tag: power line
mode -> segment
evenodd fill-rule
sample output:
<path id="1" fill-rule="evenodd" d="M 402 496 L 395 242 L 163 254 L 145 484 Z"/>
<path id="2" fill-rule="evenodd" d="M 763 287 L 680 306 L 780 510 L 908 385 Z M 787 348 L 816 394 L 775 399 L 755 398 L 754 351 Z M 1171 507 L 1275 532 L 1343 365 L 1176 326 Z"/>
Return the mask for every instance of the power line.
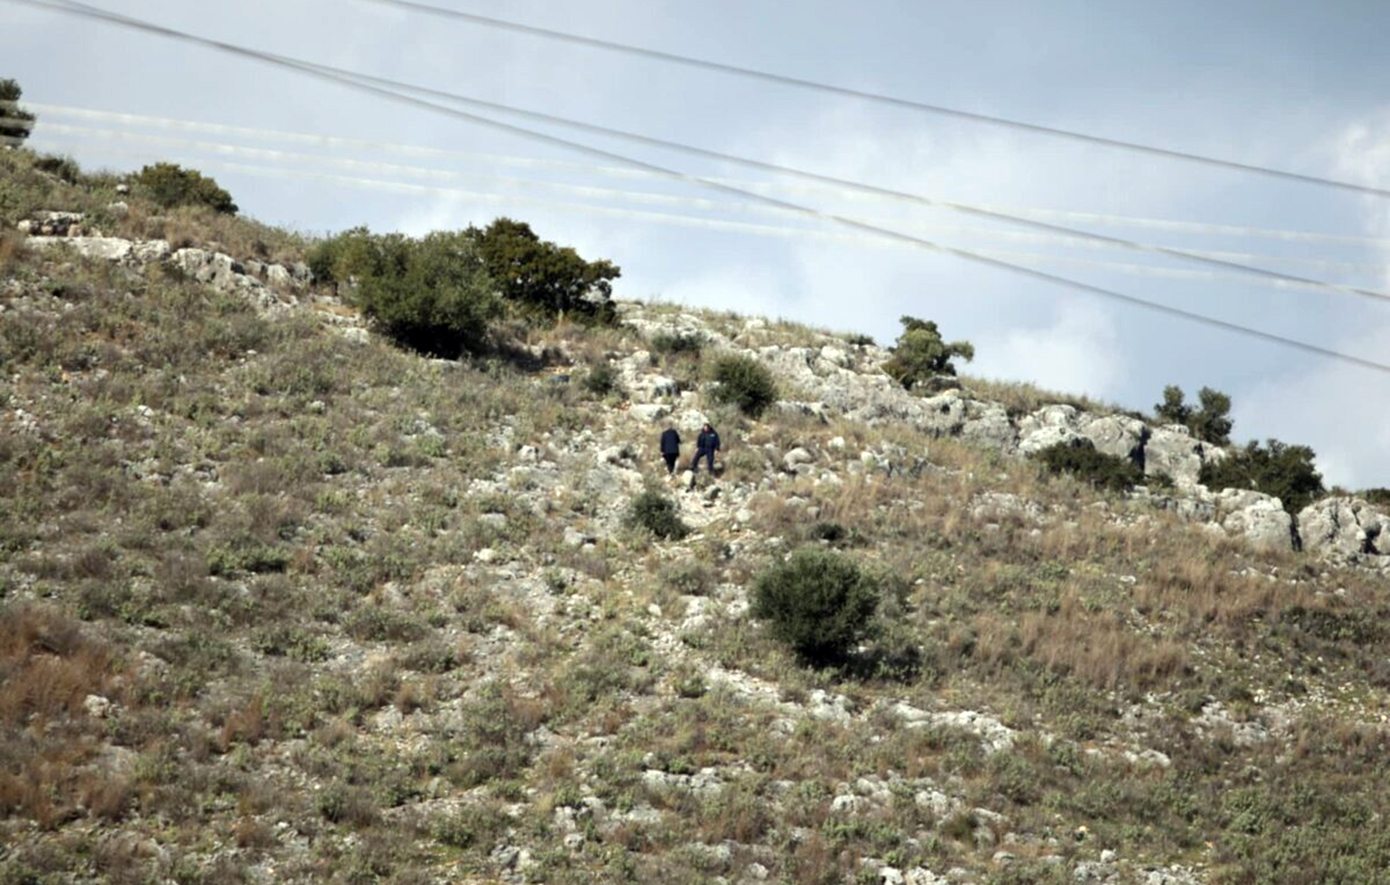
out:
<path id="1" fill-rule="evenodd" d="M 291 167 L 256 165 L 220 160 L 199 159 L 199 167 L 284 179 L 308 179 L 385 192 L 464 198 L 498 204 L 520 203 L 545 208 L 669 225 L 788 239 L 804 239 L 872 245 L 918 246 L 876 235 L 764 224 L 726 219 L 530 197 L 511 193 L 501 193 L 325 173 Z M 1045 254 L 988 249 L 973 249 L 981 255 L 1006 261 L 1031 261 L 1088 267 L 1163 278 L 1227 281 L 1246 281 L 1245 277 L 1211 271 L 1182 269 Z M 104 153 L 144 158 L 149 154 L 131 149 L 102 148 Z"/>
<path id="2" fill-rule="evenodd" d="M 1388 294 L 1359 287 L 1325 283 L 1313 279 L 1164 246 L 1153 245 L 991 210 L 975 205 L 937 199 L 689 145 L 453 93 L 253 49 L 198 36 L 101 9 L 73 0 L 8 0 L 18 3 L 102 20 L 298 70 L 332 82 L 354 81 L 359 88 L 438 111 L 438 105 L 401 95 L 399 90 L 427 95 L 516 116 L 775 173 L 1040 230 L 1109 243 L 1115 247 L 1164 256 L 1306 286 L 1326 286 L 1341 293 L 1383 301 L 1390 298 Z M 484 126 L 640 167 L 690 183 L 758 199 L 763 202 L 798 209 L 797 205 L 738 187 L 725 185 L 714 179 L 688 175 L 560 138 L 471 113 L 444 109 Z"/>
<path id="3" fill-rule="evenodd" d="M 26 106 L 40 114 L 232 136 L 395 153 L 489 162 L 520 167 L 566 170 L 624 178 L 664 178 L 642 170 L 547 159 L 454 150 L 309 133 L 301 133 L 163 117 L 27 102 Z M 1192 221 L 1096 213 L 1053 208 L 973 204 L 978 208 L 998 213 L 1037 218 L 1067 218 L 1101 224 L 1292 241 L 1320 242 L 1375 247 L 1390 246 L 1390 238 L 1383 238 L 1298 230 L 1262 228 Z M 810 181 L 805 188 L 815 192 L 831 191 L 844 195 L 878 200 L 901 201 L 899 197 Z M 710 176 L 711 181 L 752 189 L 797 189 L 797 185 L 785 182 L 759 182 Z M 1292 261 L 1302 260 L 1231 252 L 1193 252 L 1208 257 L 1247 258 Z M 0 101 L 1 109 L 18 103 Z"/>
<path id="4" fill-rule="evenodd" d="M 446 107 L 366 83 L 350 72 L 337 72 L 323 66 L 194 35 L 67 0 L 52 3 L 45 0 L 6 0 L 15 3 L 91 18 L 212 48 L 297 71 L 317 79 L 337 83 L 356 90 L 526 138 L 663 174 L 673 179 L 755 199 L 766 204 L 800 211 L 806 215 L 963 259 L 1170 316 L 1390 374 L 1390 365 L 1240 324 L 1166 305 L 1098 286 L 923 239 L 823 211 L 713 182 L 699 177 L 589 145 L 457 109 Z"/>
<path id="5" fill-rule="evenodd" d="M 1389 198 L 1390 190 L 1328 178 L 1056 127 L 964 110 L 757 69 L 606 40 L 405 0 L 367 0 L 383 5 L 537 37 L 774 83 L 965 120 L 1217 167 Z"/>
<path id="6" fill-rule="evenodd" d="M 525 188 L 556 191 L 578 196 L 699 209 L 763 213 L 801 217 L 802 213 L 764 206 L 758 203 L 718 201 L 688 196 L 608 188 L 542 180 L 457 172 L 433 168 L 312 154 L 222 142 L 151 135 L 133 131 L 69 125 L 49 122 L 43 127 L 44 141 L 60 136 L 110 141 L 141 142 L 168 148 L 185 149 L 219 155 L 239 155 L 262 160 L 327 165 L 354 170 L 447 181 L 486 181 Z M 926 231 L 1094 248 L 1113 248 L 1109 244 L 1065 236 L 1003 230 L 996 228 L 912 223 L 911 232 L 920 233 Z M 1231 280 L 1249 282 L 1249 276 L 1202 271 L 1165 270 L 1148 265 L 1055 257 L 1047 259 L 1090 266 L 1117 268 L 1128 272 L 1184 279 Z M 1226 252 L 1187 252 L 1228 259 L 1290 261 L 1347 271 L 1380 270 L 1380 265 Z M 1309 285 L 1270 280 L 1264 282 L 1275 287 L 1333 291 L 1328 284 Z M 878 225 L 886 221 L 860 218 Z"/>

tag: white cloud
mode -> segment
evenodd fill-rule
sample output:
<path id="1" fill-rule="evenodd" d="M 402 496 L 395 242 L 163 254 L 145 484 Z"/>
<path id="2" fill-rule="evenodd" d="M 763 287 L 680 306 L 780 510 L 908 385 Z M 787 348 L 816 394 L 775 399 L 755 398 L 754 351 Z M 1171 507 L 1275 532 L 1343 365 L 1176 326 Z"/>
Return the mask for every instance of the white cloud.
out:
<path id="1" fill-rule="evenodd" d="M 977 359 L 970 369 L 971 373 L 997 378 L 1029 380 L 1044 388 L 1105 398 L 1114 397 L 1126 379 L 1127 370 L 1116 328 L 1107 315 L 1093 306 L 1072 303 L 1063 306 L 1052 324 L 1042 327 L 1011 329 L 998 336 L 983 337 L 976 343 Z"/>
<path id="2" fill-rule="evenodd" d="M 1318 454 L 1317 462 L 1327 485 L 1339 484 L 1353 488 L 1390 485 L 1390 408 L 1390 375 L 1341 363 L 1326 363 L 1322 369 L 1297 377 L 1272 379 L 1235 398 L 1233 414 L 1237 428 L 1262 427 L 1266 434 L 1289 442 L 1310 445 Z M 1390 353 L 1390 320 L 1375 329 L 1338 342 L 1341 351 L 1372 356 Z"/>

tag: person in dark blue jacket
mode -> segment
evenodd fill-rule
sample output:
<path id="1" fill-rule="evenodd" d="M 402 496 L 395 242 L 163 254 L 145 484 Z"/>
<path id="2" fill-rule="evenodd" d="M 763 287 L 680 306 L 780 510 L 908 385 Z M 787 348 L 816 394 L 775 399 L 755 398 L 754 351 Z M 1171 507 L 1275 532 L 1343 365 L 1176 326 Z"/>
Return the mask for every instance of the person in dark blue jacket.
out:
<path id="1" fill-rule="evenodd" d="M 691 466 L 692 472 L 698 472 L 699 459 L 703 456 L 707 459 L 707 463 L 710 473 L 714 472 L 715 453 L 721 448 L 721 442 L 718 434 L 710 424 L 705 422 L 697 439 L 695 454 Z"/>
<path id="2" fill-rule="evenodd" d="M 660 437 L 660 450 L 668 469 L 668 474 L 673 474 L 679 457 L 681 441 L 678 433 L 674 427 L 668 427 Z"/>

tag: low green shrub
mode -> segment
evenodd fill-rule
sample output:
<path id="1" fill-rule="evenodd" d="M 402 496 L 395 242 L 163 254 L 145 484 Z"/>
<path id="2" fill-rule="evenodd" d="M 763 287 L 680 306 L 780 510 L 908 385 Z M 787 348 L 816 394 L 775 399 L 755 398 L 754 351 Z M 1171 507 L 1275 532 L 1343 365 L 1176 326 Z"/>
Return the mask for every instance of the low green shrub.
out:
<path id="1" fill-rule="evenodd" d="M 659 538 L 666 539 L 680 539 L 689 534 L 689 529 L 680 518 L 679 508 L 676 502 L 660 492 L 653 489 L 648 489 L 633 497 L 624 516 L 624 525 L 629 528 L 646 531 Z"/>
<path id="2" fill-rule="evenodd" d="M 757 360 L 751 357 L 730 355 L 719 358 L 714 367 L 713 379 L 718 385 L 713 395 L 716 402 L 735 405 L 743 412 L 751 417 L 757 418 L 778 399 L 778 390 L 771 372 Z"/>
<path id="3" fill-rule="evenodd" d="M 589 369 L 582 382 L 584 389 L 594 396 L 601 397 L 620 391 L 621 386 L 618 374 L 610 362 L 605 360 L 597 363 Z"/>
<path id="4" fill-rule="evenodd" d="M 1143 471 L 1132 460 L 1099 452 L 1089 440 L 1082 440 L 1069 443 L 1059 443 L 1035 453 L 1034 457 L 1051 474 L 1067 473 L 1096 487 L 1118 492 L 1128 491 L 1145 480 Z"/>
<path id="5" fill-rule="evenodd" d="M 249 536 L 239 536 L 214 547 L 207 554 L 207 566 L 209 574 L 216 576 L 225 576 L 240 572 L 261 573 L 285 571 L 290 559 L 288 552 L 281 548 L 258 540 Z"/>
<path id="6" fill-rule="evenodd" d="M 1384 507 L 1390 506 L 1390 488 L 1385 488 L 1370 488 L 1357 493 L 1362 498 L 1373 505 Z"/>
<path id="7" fill-rule="evenodd" d="M 151 166 L 145 166 L 135 178 L 136 185 L 148 198 L 163 208 L 172 208 L 178 206 L 204 206 L 222 214 L 234 214 L 239 210 L 229 193 L 218 185 L 215 180 L 191 169 L 186 169 L 174 163 L 158 163 Z"/>
<path id="8" fill-rule="evenodd" d="M 501 305 L 476 244 L 468 232 L 435 232 L 417 240 L 398 234 L 375 235 L 360 226 L 318 243 L 309 255 L 309 265 L 318 280 L 356 283 L 348 298 L 386 335 L 405 347 L 433 356 L 451 358 L 479 350 L 485 341 L 490 321 L 499 315 Z"/>
<path id="9" fill-rule="evenodd" d="M 845 555 L 817 548 L 803 548 L 796 551 L 784 562 L 760 574 L 754 583 L 752 612 L 756 617 L 766 620 L 773 635 L 790 646 L 805 661 L 817 667 L 842 662 L 867 633 L 881 596 L 880 582 Z"/>
<path id="10" fill-rule="evenodd" d="M 699 355 L 705 343 L 704 337 L 698 333 L 688 332 L 670 332 L 662 331 L 653 335 L 649 342 L 649 347 L 653 352 L 663 355 L 673 355 L 684 354 Z"/>
<path id="11" fill-rule="evenodd" d="M 1295 514 L 1325 494 L 1321 475 L 1314 465 L 1315 452 L 1309 446 L 1291 445 L 1270 438 L 1264 445 L 1253 440 L 1244 447 L 1232 450 L 1223 461 L 1203 464 L 1198 481 L 1214 490 L 1229 488 L 1251 489 L 1280 498 L 1286 511 Z"/>

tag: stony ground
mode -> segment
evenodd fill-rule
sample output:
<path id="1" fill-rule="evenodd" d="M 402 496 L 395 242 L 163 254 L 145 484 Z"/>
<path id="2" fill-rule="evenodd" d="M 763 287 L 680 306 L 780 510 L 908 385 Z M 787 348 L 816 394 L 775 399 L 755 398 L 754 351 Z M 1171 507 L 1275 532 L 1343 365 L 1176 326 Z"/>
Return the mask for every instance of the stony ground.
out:
<path id="1" fill-rule="evenodd" d="M 1386 824 L 1387 598 L 1378 510 L 1356 499 L 1331 499 L 1294 516 L 1257 493 L 1206 491 L 1195 482 L 1201 463 L 1222 453 L 1132 415 L 981 383 L 912 396 L 878 372 L 883 350 L 814 329 L 660 305 L 622 304 L 618 328 L 514 327 L 509 350 L 471 364 L 425 360 L 383 343 L 286 253 L 162 239 L 167 222 L 105 222 L 120 238 L 26 211 L 31 238 L 8 234 L 0 255 L 0 882 L 609 882 L 1121 883 L 1374 882 L 1390 880 L 1390 827 Z M 886 591 L 874 633 L 847 665 L 822 671 L 801 664 L 748 613 L 752 580 L 801 545 L 832 547 L 879 575 Z M 1042 472 L 1026 453 L 1081 436 L 1172 481 L 1122 497 Z M 729 351 L 755 356 L 777 374 L 783 401 L 757 421 L 712 401 L 707 365 Z M 719 475 L 665 475 L 655 438 L 671 422 L 687 437 L 710 419 L 726 441 Z M 671 496 L 691 534 L 662 541 L 624 523 L 631 499 L 649 489 Z M 95 184 L 81 208 L 100 218 L 117 196 Z"/>

